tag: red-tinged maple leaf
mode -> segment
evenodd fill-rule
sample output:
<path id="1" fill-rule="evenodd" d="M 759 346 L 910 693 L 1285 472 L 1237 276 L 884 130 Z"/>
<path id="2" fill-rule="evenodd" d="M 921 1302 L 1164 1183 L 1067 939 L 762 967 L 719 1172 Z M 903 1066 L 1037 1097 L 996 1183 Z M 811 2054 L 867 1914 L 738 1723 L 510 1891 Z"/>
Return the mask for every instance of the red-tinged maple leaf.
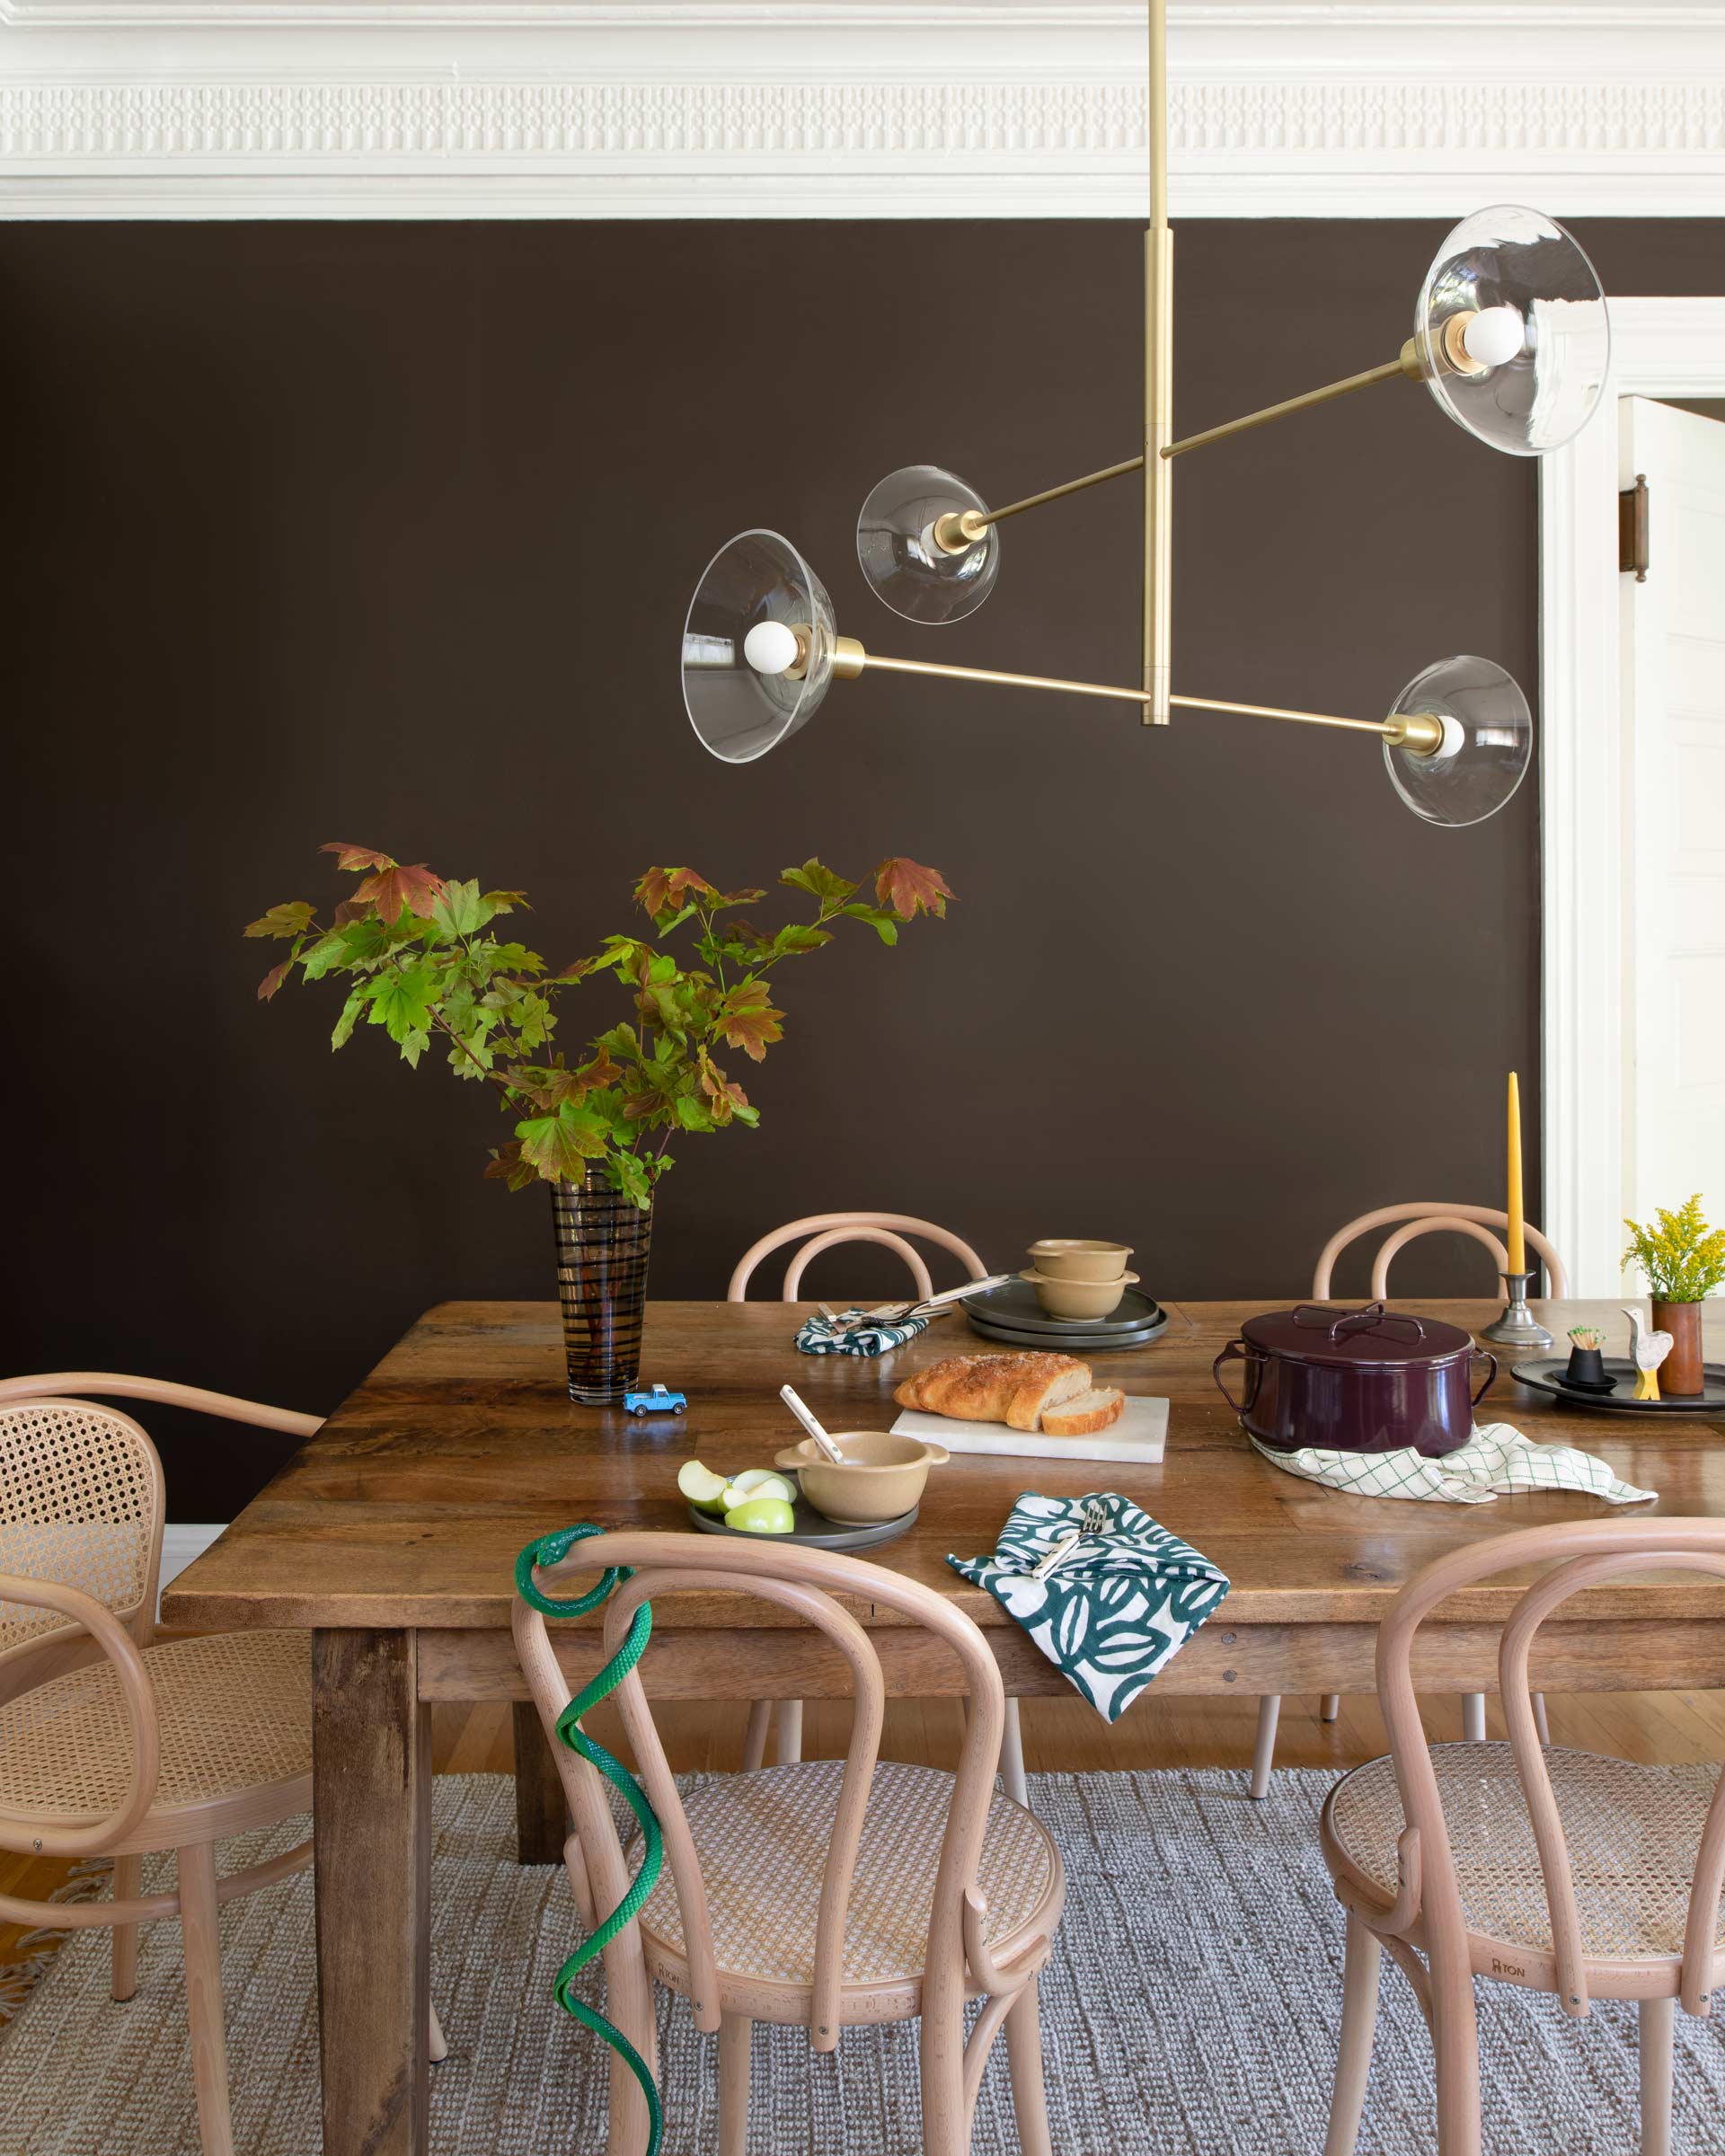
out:
<path id="1" fill-rule="evenodd" d="M 342 870 L 354 871 L 367 868 L 382 870 L 394 866 L 393 857 L 373 849 L 349 844 L 343 842 L 329 842 L 321 846 L 320 851 L 336 853 L 339 857 L 338 865 Z"/>
<path id="2" fill-rule="evenodd" d="M 650 1116 L 660 1104 L 659 1095 L 650 1092 L 625 1094 L 623 1103 L 624 1115 L 630 1120 L 641 1120 Z"/>
<path id="3" fill-rule="evenodd" d="M 718 895 L 717 905 L 721 907 L 731 907 L 757 902 L 765 896 L 765 889 L 752 888 Z"/>
<path id="4" fill-rule="evenodd" d="M 695 870 L 682 867 L 669 869 L 654 867 L 646 871 L 635 887 L 634 897 L 650 916 L 678 909 L 690 893 L 703 893 L 718 897 L 715 888 Z"/>
<path id="5" fill-rule="evenodd" d="M 954 897 L 940 872 L 903 857 L 891 857 L 880 863 L 876 871 L 875 885 L 878 903 L 903 920 L 909 921 L 920 911 L 944 917 L 947 899 Z"/>
<path id="6" fill-rule="evenodd" d="M 416 918 L 429 918 L 433 901 L 445 890 L 444 879 L 422 863 L 406 867 L 393 863 L 381 868 L 357 888 L 353 895 L 356 903 L 370 902 L 384 923 L 394 924 L 404 906 Z"/>
<path id="7" fill-rule="evenodd" d="M 765 1047 L 783 1038 L 783 1029 L 779 1022 L 784 1013 L 771 1005 L 765 985 L 757 981 L 743 983 L 730 991 L 721 1007 L 719 1020 L 727 1046 L 741 1048 L 753 1061 L 763 1061 Z"/>
<path id="8" fill-rule="evenodd" d="M 612 1059 L 608 1047 L 602 1045 L 594 1057 L 579 1068 L 578 1074 L 585 1087 L 593 1088 L 611 1086 L 620 1082 L 624 1074 L 622 1068 Z"/>
<path id="9" fill-rule="evenodd" d="M 290 957 L 271 968 L 263 977 L 257 989 L 257 999 L 262 1001 L 270 1000 L 281 985 L 294 961 Z"/>

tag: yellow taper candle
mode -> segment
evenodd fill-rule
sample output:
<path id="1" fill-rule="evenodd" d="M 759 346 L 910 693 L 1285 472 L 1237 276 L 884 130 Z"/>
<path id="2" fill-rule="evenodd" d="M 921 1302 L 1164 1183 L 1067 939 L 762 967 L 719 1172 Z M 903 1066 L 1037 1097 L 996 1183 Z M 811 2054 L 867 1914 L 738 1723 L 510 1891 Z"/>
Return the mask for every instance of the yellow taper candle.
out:
<path id="1" fill-rule="evenodd" d="M 1508 1268 L 1512 1274 L 1526 1271 L 1524 1219 L 1521 1118 L 1517 1074 L 1513 1071 L 1508 1074 L 1508 1150 L 1507 1241 Z"/>

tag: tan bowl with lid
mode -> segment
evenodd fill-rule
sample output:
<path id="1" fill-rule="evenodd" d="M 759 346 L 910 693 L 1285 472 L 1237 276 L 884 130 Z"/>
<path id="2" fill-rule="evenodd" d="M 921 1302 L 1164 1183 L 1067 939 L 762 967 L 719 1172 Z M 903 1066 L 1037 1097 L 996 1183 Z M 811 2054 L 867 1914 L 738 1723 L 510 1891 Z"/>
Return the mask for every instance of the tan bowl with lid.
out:
<path id="1" fill-rule="evenodd" d="M 1035 1269 L 1022 1271 L 1019 1277 L 1031 1284 L 1045 1312 L 1053 1317 L 1077 1321 L 1102 1320 L 1110 1316 L 1119 1304 L 1127 1287 L 1137 1283 L 1140 1276 L 1128 1270 L 1104 1281 L 1047 1277 Z"/>
<path id="2" fill-rule="evenodd" d="M 1100 1283 L 1119 1282 L 1125 1277 L 1128 1260 L 1133 1253 L 1132 1247 L 1104 1241 L 1076 1239 L 1045 1239 L 1031 1245 L 1027 1253 L 1036 1272 L 1044 1278 Z"/>
<path id="3" fill-rule="evenodd" d="M 950 1456 L 941 1445 L 886 1432 L 835 1432 L 829 1433 L 845 1455 L 843 1465 L 828 1462 L 810 1437 L 776 1454 L 775 1466 L 797 1472 L 807 1502 L 842 1527 L 872 1525 L 898 1518 L 920 1503 L 930 1466 L 946 1463 Z"/>

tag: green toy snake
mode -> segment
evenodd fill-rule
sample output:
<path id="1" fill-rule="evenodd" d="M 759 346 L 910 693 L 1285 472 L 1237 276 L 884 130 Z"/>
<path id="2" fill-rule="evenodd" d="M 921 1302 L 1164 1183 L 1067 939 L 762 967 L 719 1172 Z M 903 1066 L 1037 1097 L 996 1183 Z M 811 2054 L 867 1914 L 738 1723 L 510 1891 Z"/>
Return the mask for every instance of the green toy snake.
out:
<path id="1" fill-rule="evenodd" d="M 648 2107 L 650 2125 L 646 2156 L 657 2156 L 662 2132 L 662 2107 L 652 2071 L 619 2028 L 572 1993 L 573 1982 L 579 1971 L 631 1922 L 656 1884 L 662 1864 L 661 1827 L 645 1793 L 626 1768 L 579 1727 L 581 1717 L 618 1685 L 640 1661 L 652 1630 L 650 1604 L 638 1609 L 624 1644 L 558 1717 L 557 1738 L 602 1773 L 618 1789 L 640 1823 L 643 1839 L 643 1861 L 623 1899 L 562 1965 L 554 1982 L 554 1994 L 563 2010 L 615 2049 L 639 2082 Z M 578 1598 L 560 1600 L 546 1596 L 533 1581 L 535 1566 L 547 1568 L 562 1560 L 575 1542 L 604 1532 L 585 1523 L 560 1530 L 524 1547 L 517 1560 L 514 1577 L 518 1592 L 531 1607 L 553 1618 L 579 1615 L 601 1604 L 629 1575 L 627 1570 L 607 1567 L 595 1587 Z"/>

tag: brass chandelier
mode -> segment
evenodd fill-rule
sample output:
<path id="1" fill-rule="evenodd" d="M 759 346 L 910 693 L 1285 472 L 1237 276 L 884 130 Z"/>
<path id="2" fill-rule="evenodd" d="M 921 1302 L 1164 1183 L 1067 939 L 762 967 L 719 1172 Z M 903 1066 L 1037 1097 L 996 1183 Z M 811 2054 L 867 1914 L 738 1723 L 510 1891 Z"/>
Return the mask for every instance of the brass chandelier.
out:
<path id="1" fill-rule="evenodd" d="M 1508 455 L 1539 456 L 1569 442 L 1597 410 L 1606 383 L 1610 344 L 1607 309 L 1595 270 L 1573 237 L 1543 212 L 1507 206 L 1480 210 L 1459 224 L 1440 247 L 1416 299 L 1413 332 L 1393 359 L 1200 433 L 1177 438 L 1172 420 L 1173 236 L 1167 221 L 1167 0 L 1149 0 L 1150 225 L 1146 235 L 1143 454 L 994 509 L 966 482 L 937 466 L 910 466 L 889 475 L 867 497 L 857 523 L 858 562 L 875 595 L 904 619 L 928 625 L 962 620 L 986 599 L 1000 575 L 1003 522 L 1128 474 L 1143 473 L 1143 679 L 1131 687 L 886 657 L 838 632 L 827 590 L 792 543 L 772 530 L 747 530 L 717 552 L 700 579 L 685 622 L 680 667 L 685 704 L 698 738 L 713 755 L 734 764 L 756 760 L 803 727 L 833 685 L 871 673 L 921 675 L 1136 703 L 1146 726 L 1167 726 L 1174 706 L 1349 729 L 1376 736 L 1396 793 L 1424 821 L 1454 828 L 1486 819 L 1512 798 L 1532 757 L 1532 715 L 1515 679 L 1492 661 L 1463 654 L 1428 667 L 1405 686 L 1381 720 L 1175 693 L 1172 673 L 1172 464 L 1175 457 L 1381 382 L 1422 381 L 1446 414 L 1473 437 Z"/>

